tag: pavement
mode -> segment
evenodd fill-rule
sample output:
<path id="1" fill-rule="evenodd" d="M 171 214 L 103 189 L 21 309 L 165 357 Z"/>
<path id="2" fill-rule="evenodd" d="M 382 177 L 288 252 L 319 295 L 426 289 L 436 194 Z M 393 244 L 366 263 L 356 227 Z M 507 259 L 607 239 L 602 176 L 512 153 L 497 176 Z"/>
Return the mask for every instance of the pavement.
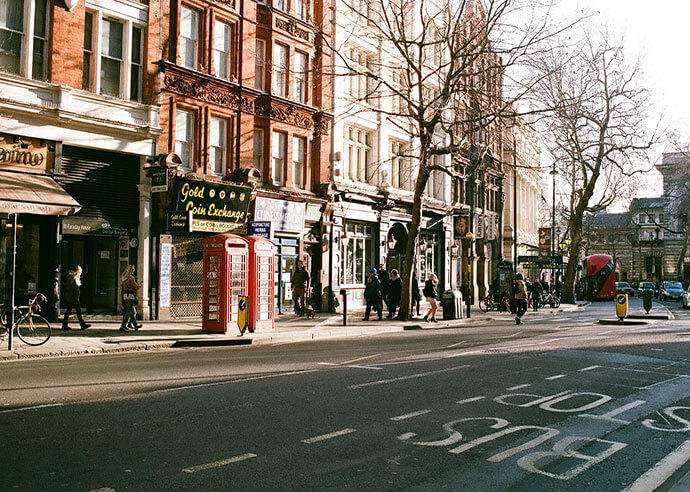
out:
<path id="1" fill-rule="evenodd" d="M 480 322 L 489 322 L 496 319 L 510 319 L 511 315 L 497 312 L 483 313 L 477 307 L 473 307 L 470 319 L 443 320 L 441 308 L 438 313 L 439 323 L 426 323 L 421 318 L 405 321 L 384 319 L 380 321 L 362 321 L 363 311 L 349 312 L 347 326 L 343 326 L 343 316 L 339 314 L 327 314 L 317 313 L 313 320 L 291 314 L 277 315 L 275 329 L 240 335 L 238 330 L 232 330 L 226 334 L 203 332 L 200 319 L 168 321 L 143 321 L 143 326 L 139 331 L 119 332 L 120 320 L 115 317 L 84 317 L 91 327 L 86 330 L 73 329 L 69 331 L 60 330 L 60 323 L 52 323 L 52 337 L 43 345 L 35 347 L 26 345 L 15 336 L 12 350 L 7 350 L 8 342 L 7 337 L 0 339 L 0 361 L 53 357 L 76 356 L 136 351 L 147 351 L 186 347 L 275 344 L 348 337 L 367 336 L 413 329 L 432 330 L 455 328 Z M 542 309 L 539 313 L 575 311 L 587 304 L 563 305 L 557 309 Z M 525 316 L 538 314 L 530 310 Z M 75 319 L 71 326 L 78 326 Z"/>

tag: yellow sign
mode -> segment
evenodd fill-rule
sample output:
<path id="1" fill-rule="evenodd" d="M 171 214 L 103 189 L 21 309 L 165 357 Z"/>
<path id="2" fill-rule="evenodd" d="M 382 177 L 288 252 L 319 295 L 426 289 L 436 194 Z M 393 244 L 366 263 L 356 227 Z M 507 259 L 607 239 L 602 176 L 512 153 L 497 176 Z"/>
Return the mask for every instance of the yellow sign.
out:
<path id="1" fill-rule="evenodd" d="M 241 335 L 243 335 L 247 328 L 248 324 L 248 296 L 238 296 L 238 316 L 237 321 L 238 325 Z"/>
<path id="2" fill-rule="evenodd" d="M 618 317 L 622 320 L 626 318 L 628 314 L 628 294 L 618 294 L 616 297 L 616 313 Z"/>
<path id="3" fill-rule="evenodd" d="M 243 223 L 233 223 L 200 219 L 193 217 L 192 221 L 191 230 L 193 232 L 231 233 L 242 235 L 247 235 L 247 225 Z"/>

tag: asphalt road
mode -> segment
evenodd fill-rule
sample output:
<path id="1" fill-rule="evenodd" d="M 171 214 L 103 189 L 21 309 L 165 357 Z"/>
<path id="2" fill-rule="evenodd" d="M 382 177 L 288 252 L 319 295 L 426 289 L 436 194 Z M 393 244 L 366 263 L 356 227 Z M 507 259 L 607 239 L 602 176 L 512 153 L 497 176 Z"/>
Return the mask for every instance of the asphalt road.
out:
<path id="1" fill-rule="evenodd" d="M 614 318 L 612 302 L 572 313 L 541 313 L 517 327 L 508 316 L 458 329 L 432 329 L 333 341 L 111 355 L 2 363 L 0 426 L 4 450 L 0 468 L 0 490 L 122 491 L 127 490 L 430 490 L 524 491 L 581 490 L 690 490 L 690 362 L 687 358 L 690 312 L 682 312 L 678 304 L 667 303 L 678 319 L 638 325 L 608 326 L 595 324 L 601 317 Z M 639 310 L 639 300 L 632 300 L 632 310 Z"/>

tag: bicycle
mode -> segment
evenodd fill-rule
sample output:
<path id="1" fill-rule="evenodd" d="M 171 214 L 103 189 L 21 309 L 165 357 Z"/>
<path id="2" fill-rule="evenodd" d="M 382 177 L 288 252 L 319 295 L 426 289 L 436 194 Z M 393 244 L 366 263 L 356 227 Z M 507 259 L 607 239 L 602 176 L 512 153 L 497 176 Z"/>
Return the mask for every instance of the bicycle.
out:
<path id="1" fill-rule="evenodd" d="M 503 295 L 499 301 L 497 301 L 492 293 L 489 293 L 486 297 L 482 298 L 479 302 L 479 306 L 482 311 L 485 312 L 496 310 L 499 312 L 510 311 L 509 299 L 507 296 Z"/>
<path id="2" fill-rule="evenodd" d="M 539 302 L 538 307 L 543 307 L 548 304 L 551 308 L 558 308 L 561 302 L 560 297 L 555 294 L 555 291 L 552 291 L 542 297 Z"/>
<path id="3" fill-rule="evenodd" d="M 46 319 L 38 314 L 41 310 L 40 304 L 48 300 L 42 293 L 37 293 L 35 297 L 28 299 L 28 306 L 15 306 L 14 313 L 14 332 L 25 344 L 33 346 L 38 346 L 47 342 L 51 335 L 51 325 Z M 10 306 L 2 306 L 0 314 L 0 338 L 4 338 L 9 334 L 10 312 Z"/>

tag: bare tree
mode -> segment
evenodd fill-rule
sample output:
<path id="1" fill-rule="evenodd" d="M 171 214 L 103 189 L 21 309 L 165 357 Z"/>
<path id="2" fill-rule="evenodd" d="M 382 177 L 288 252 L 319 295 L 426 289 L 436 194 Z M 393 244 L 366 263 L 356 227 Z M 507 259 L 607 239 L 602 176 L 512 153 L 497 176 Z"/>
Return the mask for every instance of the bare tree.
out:
<path id="1" fill-rule="evenodd" d="M 563 302 L 574 302 L 574 285 L 576 269 L 583 244 L 583 218 L 586 213 L 603 210 L 621 196 L 621 191 L 630 187 L 629 177 L 642 172 L 638 163 L 647 161 L 647 152 L 656 139 L 654 132 L 648 132 L 649 91 L 640 85 L 642 75 L 638 65 L 629 66 L 625 63 L 623 48 L 606 32 L 584 32 L 572 46 L 554 50 L 535 59 L 534 70 L 544 75 L 536 85 L 535 96 L 547 112 L 542 120 L 552 156 L 556 160 L 561 176 L 559 182 L 572 195 L 568 221 L 571 242 L 565 276 Z"/>
<path id="2" fill-rule="evenodd" d="M 547 39 L 564 26 L 549 22 L 550 0 L 539 2 L 524 0 L 343 0 L 348 15 L 355 20 L 350 36 L 373 47 L 381 54 L 370 59 L 345 45 L 331 46 L 337 55 L 334 74 L 349 78 L 347 113 L 374 112 L 407 137 L 409 144 L 403 156 L 411 162 L 409 188 L 413 193 L 412 215 L 402 275 L 403 285 L 400 313 L 402 320 L 409 317 L 411 302 L 411 284 L 416 246 L 421 223 L 425 191 L 433 172 L 459 177 L 454 166 L 459 158 L 467 167 L 467 175 L 473 177 L 486 156 L 500 162 L 502 153 L 501 136 L 505 118 L 515 118 L 514 102 L 526 94 L 525 87 L 514 84 L 507 98 L 504 89 L 505 71 L 539 50 Z"/>

